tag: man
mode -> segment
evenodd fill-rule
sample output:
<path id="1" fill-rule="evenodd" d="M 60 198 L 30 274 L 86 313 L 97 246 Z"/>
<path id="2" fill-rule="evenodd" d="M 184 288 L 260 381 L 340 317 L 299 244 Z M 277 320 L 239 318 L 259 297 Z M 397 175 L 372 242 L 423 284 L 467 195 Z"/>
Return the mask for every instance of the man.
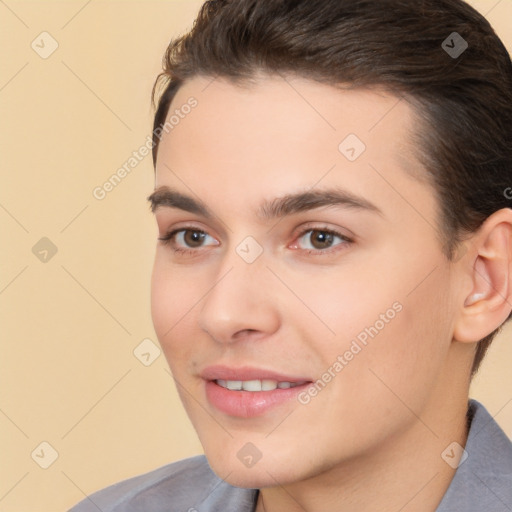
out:
<path id="1" fill-rule="evenodd" d="M 480 403 L 468 400 L 469 384 L 496 332 L 509 317 L 512 309 L 512 212 L 507 192 L 512 182 L 512 66 L 509 55 L 485 19 L 462 0 L 315 0 L 224 0 L 205 3 L 191 32 L 170 44 L 154 94 L 162 87 L 154 123 L 155 190 L 149 197 L 160 230 L 152 281 L 152 320 L 186 409 L 207 456 L 184 460 L 120 483 L 90 496 L 72 511 L 304 511 L 501 512 L 512 510 L 512 444 Z"/>

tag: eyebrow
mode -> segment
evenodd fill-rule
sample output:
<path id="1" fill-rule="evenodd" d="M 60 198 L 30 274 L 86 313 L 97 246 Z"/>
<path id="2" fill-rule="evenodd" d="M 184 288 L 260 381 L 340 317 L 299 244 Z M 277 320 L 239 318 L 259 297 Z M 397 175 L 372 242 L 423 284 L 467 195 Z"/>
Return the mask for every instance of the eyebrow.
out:
<path id="1" fill-rule="evenodd" d="M 382 212 L 377 206 L 366 199 L 343 189 L 336 188 L 334 189 L 318 190 L 289 194 L 269 200 L 265 200 L 260 206 L 256 215 L 263 220 L 271 220 L 288 216 L 298 213 L 324 207 L 332 207 L 339 206 L 349 209 L 368 211 L 383 216 Z M 146 199 L 151 203 L 151 209 L 153 213 L 160 207 L 176 208 L 211 219 L 216 217 L 211 211 L 201 200 L 183 194 L 167 186 L 161 186 Z"/>

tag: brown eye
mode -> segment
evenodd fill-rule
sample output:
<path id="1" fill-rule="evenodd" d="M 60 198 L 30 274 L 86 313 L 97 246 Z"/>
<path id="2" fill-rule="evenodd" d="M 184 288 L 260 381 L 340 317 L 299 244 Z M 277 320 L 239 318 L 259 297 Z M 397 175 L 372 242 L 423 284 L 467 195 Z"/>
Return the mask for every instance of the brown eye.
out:
<path id="1" fill-rule="evenodd" d="M 312 246 L 316 249 L 323 249 L 331 247 L 333 243 L 335 237 L 332 233 L 324 231 L 314 230 L 310 232 L 310 241 Z"/>
<path id="2" fill-rule="evenodd" d="M 325 229 L 307 229 L 299 236 L 297 245 L 294 247 L 297 248 L 320 253 L 327 253 L 335 248 L 346 244 L 350 244 L 351 240 L 337 232 Z"/>
<path id="3" fill-rule="evenodd" d="M 198 249 L 209 246 L 213 246 L 220 245 L 216 239 L 199 229 L 193 228 L 183 228 L 172 231 L 165 236 L 158 239 L 167 245 L 171 245 L 176 252 L 195 249 Z"/>
<path id="4" fill-rule="evenodd" d="M 183 239 L 184 243 L 189 247 L 200 247 L 203 243 L 206 236 L 205 232 L 190 230 L 183 230 Z"/>

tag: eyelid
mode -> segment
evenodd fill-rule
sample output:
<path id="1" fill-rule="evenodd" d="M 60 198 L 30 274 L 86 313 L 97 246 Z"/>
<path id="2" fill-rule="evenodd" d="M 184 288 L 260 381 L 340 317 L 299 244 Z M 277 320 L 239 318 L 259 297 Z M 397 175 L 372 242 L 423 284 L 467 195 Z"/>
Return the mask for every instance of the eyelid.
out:
<path id="1" fill-rule="evenodd" d="M 344 239 L 351 241 L 356 241 L 356 235 L 349 230 L 345 228 L 336 227 L 327 225 L 327 223 L 323 222 L 309 222 L 302 225 L 295 229 L 292 236 L 295 239 L 305 234 L 310 231 L 319 231 L 331 233 Z"/>
<path id="2" fill-rule="evenodd" d="M 184 230 L 190 230 L 203 232 L 207 234 L 210 234 L 212 230 L 209 226 L 206 226 L 199 221 L 192 220 L 176 221 L 175 220 L 163 218 L 161 220 L 157 219 L 157 225 L 161 234 L 162 232 L 164 237 L 170 233 L 179 231 Z"/>
<path id="3" fill-rule="evenodd" d="M 168 233 L 172 229 L 167 229 L 167 226 L 183 226 L 182 229 L 189 228 L 207 232 L 209 235 L 212 231 L 221 236 L 226 236 L 230 230 L 228 226 L 218 217 L 207 219 L 200 215 L 191 214 L 175 208 L 169 207 L 162 207 L 154 212 L 157 225 L 160 229 L 160 232 Z M 216 235 L 215 238 L 220 239 Z"/>

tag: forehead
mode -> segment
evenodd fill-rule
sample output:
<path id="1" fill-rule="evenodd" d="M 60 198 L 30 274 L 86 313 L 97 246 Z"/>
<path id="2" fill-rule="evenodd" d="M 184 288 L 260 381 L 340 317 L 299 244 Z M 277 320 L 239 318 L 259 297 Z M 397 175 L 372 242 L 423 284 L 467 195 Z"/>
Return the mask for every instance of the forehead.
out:
<path id="1" fill-rule="evenodd" d="M 163 134 L 158 153 L 155 188 L 166 184 L 185 192 L 190 188 L 206 202 L 222 201 L 228 197 L 234 204 L 245 205 L 250 202 L 300 189 L 325 186 L 341 186 L 361 196 L 367 195 L 373 203 L 380 195 L 380 202 L 408 203 L 423 205 L 425 213 L 430 209 L 433 191 L 427 184 L 412 177 L 426 173 L 411 151 L 411 133 L 418 126 L 412 106 L 401 98 L 377 89 L 369 90 L 338 88 L 297 77 L 283 76 L 260 76 L 251 84 L 237 85 L 225 79 L 197 77 L 184 84 L 178 91 L 169 109 L 168 120 L 175 115 L 172 129 Z M 193 109 L 184 108 L 192 99 L 197 103 Z"/>

